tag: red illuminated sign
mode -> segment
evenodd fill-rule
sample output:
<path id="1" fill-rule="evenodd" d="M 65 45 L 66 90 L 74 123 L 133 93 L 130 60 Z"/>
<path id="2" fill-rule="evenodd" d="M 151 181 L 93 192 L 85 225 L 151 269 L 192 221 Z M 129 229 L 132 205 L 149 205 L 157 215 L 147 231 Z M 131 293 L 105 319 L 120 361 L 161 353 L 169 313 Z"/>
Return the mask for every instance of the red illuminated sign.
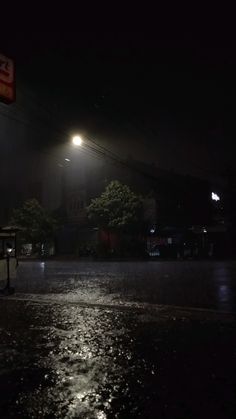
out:
<path id="1" fill-rule="evenodd" d="M 15 101 L 15 69 L 13 60 L 7 57 L 2 54 L 0 54 L 0 100 L 1 100 L 7 103 L 11 103 Z"/>

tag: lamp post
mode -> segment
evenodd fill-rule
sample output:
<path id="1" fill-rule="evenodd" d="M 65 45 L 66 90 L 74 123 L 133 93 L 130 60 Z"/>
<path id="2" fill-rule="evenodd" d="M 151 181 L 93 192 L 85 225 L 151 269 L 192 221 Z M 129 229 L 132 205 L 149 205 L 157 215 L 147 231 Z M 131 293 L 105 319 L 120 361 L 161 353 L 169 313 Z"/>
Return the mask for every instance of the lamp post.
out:
<path id="1" fill-rule="evenodd" d="M 8 294 L 13 294 L 15 290 L 14 288 L 10 286 L 10 256 L 13 250 L 12 245 L 7 243 L 6 250 L 6 254 L 7 272 L 7 281 L 6 286 L 4 291 Z"/>
<path id="2" fill-rule="evenodd" d="M 63 162 L 57 165 L 62 169 L 61 178 L 61 205 L 64 210 L 65 210 L 67 197 L 67 178 L 66 171 L 68 170 L 67 167 L 71 164 L 71 160 L 73 161 L 73 156 L 72 159 L 70 157 L 70 153 L 71 151 L 68 147 L 67 153 L 68 151 L 68 157 L 65 157 Z M 70 145 L 72 144 L 75 148 L 82 146 L 83 141 L 80 135 L 74 135 L 70 140 Z"/>

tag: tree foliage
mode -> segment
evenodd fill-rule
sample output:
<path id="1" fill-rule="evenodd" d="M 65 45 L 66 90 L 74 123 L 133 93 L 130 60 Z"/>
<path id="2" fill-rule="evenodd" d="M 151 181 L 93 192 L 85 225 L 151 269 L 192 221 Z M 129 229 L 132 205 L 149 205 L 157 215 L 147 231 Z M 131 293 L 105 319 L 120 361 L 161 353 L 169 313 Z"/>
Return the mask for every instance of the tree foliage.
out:
<path id="1" fill-rule="evenodd" d="M 18 226 L 21 230 L 21 239 L 25 242 L 32 243 L 34 246 L 38 243 L 45 243 L 51 239 L 52 239 L 56 226 L 56 221 L 39 203 L 36 199 L 31 199 L 24 202 L 22 207 L 14 210 L 12 215 L 11 224 Z"/>
<path id="2" fill-rule="evenodd" d="M 110 183 L 99 197 L 92 200 L 90 205 L 87 208 L 89 218 L 95 222 L 99 226 L 110 230 L 114 230 L 118 231 L 131 229 L 136 226 L 140 218 L 142 206 L 142 200 L 140 196 L 131 191 L 129 187 L 115 180 Z"/>

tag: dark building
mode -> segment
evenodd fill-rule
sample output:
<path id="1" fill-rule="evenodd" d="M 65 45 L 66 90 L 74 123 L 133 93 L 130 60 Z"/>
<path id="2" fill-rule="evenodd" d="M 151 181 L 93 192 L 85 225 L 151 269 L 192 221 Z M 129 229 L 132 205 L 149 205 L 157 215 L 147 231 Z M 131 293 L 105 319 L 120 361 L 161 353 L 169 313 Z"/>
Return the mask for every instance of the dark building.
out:
<path id="1" fill-rule="evenodd" d="M 67 234 L 71 236 L 70 243 L 74 243 L 70 246 L 70 251 L 84 244 L 95 243 L 97 239 L 97 232 L 87 219 L 86 208 L 92 198 L 99 196 L 109 182 L 113 180 L 118 180 L 128 185 L 133 190 L 144 197 L 143 211 L 146 228 L 146 240 L 153 245 L 160 242 L 170 245 L 173 257 L 179 252 L 178 246 L 182 246 L 186 242 L 191 248 L 191 255 L 194 250 L 194 246 L 198 248 L 199 255 L 212 256 L 215 251 L 219 256 L 220 248 L 227 250 L 225 246 L 228 225 L 227 216 L 227 193 L 222 194 L 224 189 L 211 185 L 208 181 L 161 170 L 153 165 L 148 165 L 132 159 L 120 162 L 116 162 L 102 159 L 96 162 L 91 156 L 90 162 L 86 161 L 72 165 L 63 172 L 62 197 L 62 205 L 65 223 L 61 233 L 63 237 Z M 212 200 L 213 189 L 221 195 L 219 201 Z M 218 196 L 215 191 L 214 195 Z"/>

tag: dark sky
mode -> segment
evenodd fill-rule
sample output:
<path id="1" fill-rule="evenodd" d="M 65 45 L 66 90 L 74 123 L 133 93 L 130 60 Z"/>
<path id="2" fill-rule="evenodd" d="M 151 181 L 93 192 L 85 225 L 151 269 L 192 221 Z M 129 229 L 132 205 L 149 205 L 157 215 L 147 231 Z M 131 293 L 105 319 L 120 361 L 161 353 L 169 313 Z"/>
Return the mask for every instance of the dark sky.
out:
<path id="1" fill-rule="evenodd" d="M 236 69 L 235 41 L 209 43 L 202 39 L 193 40 L 187 36 L 180 38 L 171 37 L 164 39 L 138 32 L 113 33 L 109 32 L 98 35 L 94 32 L 71 33 L 59 32 L 39 32 L 30 34 L 19 33 L 15 36 L 11 35 L 0 49 L 16 59 L 18 79 L 26 82 L 32 90 L 36 89 L 41 95 L 46 106 L 53 100 L 61 111 L 65 125 L 69 129 L 80 129 L 109 148 L 123 155 L 131 154 L 136 158 L 156 163 L 162 167 L 204 176 L 217 175 L 234 166 L 235 143 L 236 87 L 235 79 Z"/>

